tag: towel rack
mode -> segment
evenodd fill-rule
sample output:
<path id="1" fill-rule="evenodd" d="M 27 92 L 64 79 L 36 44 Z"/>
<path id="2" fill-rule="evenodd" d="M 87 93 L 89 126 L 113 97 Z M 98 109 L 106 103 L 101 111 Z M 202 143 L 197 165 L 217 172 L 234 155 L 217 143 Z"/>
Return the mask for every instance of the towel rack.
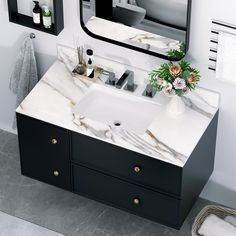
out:
<path id="1" fill-rule="evenodd" d="M 216 71 L 217 55 L 218 37 L 220 31 L 222 31 L 230 33 L 236 33 L 236 26 L 223 22 L 216 20 L 212 20 L 212 25 L 210 41 L 210 47 L 209 64 L 208 69 L 214 71 Z"/>

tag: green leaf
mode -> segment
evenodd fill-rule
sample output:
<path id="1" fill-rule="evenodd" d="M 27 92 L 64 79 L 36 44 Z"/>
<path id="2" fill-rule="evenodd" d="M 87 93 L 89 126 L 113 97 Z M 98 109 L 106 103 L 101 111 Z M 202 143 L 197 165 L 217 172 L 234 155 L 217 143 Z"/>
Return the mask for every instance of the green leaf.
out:
<path id="1" fill-rule="evenodd" d="M 176 95 L 181 96 L 185 93 L 183 91 L 178 89 L 179 90 L 175 90 L 176 94 Z"/>
<path id="2" fill-rule="evenodd" d="M 185 81 L 187 81 L 190 75 L 190 71 L 189 70 L 185 70 L 184 72 L 183 70 L 182 77 Z"/>
<path id="3" fill-rule="evenodd" d="M 190 70 L 191 66 L 190 68 L 190 63 L 186 62 L 188 61 L 183 60 L 182 59 L 179 63 L 180 66 L 183 71 L 188 70 Z"/>
<path id="4" fill-rule="evenodd" d="M 181 60 L 183 57 L 184 59 L 184 57 L 186 53 L 186 45 L 187 44 L 183 43 L 179 46 L 179 50 L 173 49 L 169 50 L 167 53 L 167 55 L 175 60 Z"/>

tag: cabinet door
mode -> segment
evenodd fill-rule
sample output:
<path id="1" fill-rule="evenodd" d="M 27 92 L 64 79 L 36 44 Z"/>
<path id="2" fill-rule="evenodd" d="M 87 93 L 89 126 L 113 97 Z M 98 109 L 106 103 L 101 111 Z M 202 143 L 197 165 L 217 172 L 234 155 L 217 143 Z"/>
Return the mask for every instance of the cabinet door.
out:
<path id="1" fill-rule="evenodd" d="M 149 187 L 155 190 L 175 196 L 180 197 L 181 193 L 182 169 L 180 167 L 157 160 L 141 154 L 102 141 L 73 132 L 71 140 L 72 152 L 72 158 L 73 162 L 105 173 L 145 187 Z"/>
<path id="2" fill-rule="evenodd" d="M 20 150 L 21 162 L 21 166 L 22 174 L 32 178 L 66 189 L 71 190 L 70 184 L 69 141 L 69 132 L 63 129 L 37 120 L 29 117 L 17 114 L 17 121 L 18 131 Z"/>
<path id="3" fill-rule="evenodd" d="M 126 210 L 130 212 L 147 218 L 164 224 L 175 228 L 179 228 L 179 212 L 180 200 L 152 191 L 146 189 L 110 176 L 97 172 L 85 167 L 77 166 L 73 166 L 74 185 L 74 189 L 76 193 L 87 196 L 92 198 L 109 204 L 122 209 Z"/>

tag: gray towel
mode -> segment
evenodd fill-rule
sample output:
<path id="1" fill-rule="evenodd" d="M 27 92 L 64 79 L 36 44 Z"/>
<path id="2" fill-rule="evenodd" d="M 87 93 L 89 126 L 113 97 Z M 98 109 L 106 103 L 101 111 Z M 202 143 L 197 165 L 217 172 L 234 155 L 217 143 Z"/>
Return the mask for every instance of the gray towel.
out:
<path id="1" fill-rule="evenodd" d="M 9 84 L 10 89 L 13 93 L 17 95 L 16 104 L 17 107 L 24 99 L 33 88 L 36 84 L 38 81 L 38 77 L 36 61 L 34 53 L 34 49 L 32 39 L 29 38 L 31 37 L 27 37 L 24 41 L 20 49 L 20 51 L 17 57 L 15 67 L 10 79 L 10 86 Z"/>

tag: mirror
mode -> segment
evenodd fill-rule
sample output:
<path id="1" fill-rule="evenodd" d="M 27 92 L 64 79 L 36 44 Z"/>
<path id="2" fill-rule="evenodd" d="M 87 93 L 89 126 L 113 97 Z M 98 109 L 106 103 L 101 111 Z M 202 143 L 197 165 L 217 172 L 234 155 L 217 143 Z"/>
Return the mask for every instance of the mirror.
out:
<path id="1" fill-rule="evenodd" d="M 182 59 L 185 55 L 188 49 L 189 42 L 190 24 L 191 0 L 80 0 L 80 19 L 82 27 L 90 36 L 102 40 L 122 46 L 145 53 L 150 54 L 165 59 L 176 61 Z"/>

